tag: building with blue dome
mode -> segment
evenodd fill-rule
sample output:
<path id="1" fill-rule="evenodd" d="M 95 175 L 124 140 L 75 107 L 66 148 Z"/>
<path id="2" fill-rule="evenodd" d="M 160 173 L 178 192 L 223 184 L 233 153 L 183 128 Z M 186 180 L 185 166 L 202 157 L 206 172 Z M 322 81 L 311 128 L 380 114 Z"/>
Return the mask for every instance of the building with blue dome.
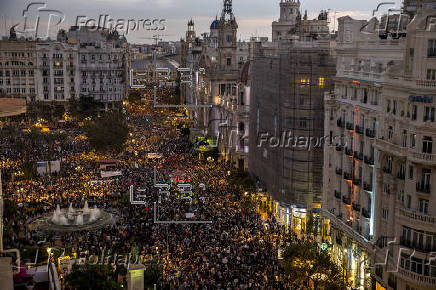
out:
<path id="1" fill-rule="evenodd" d="M 210 28 L 211 32 L 213 30 L 218 30 L 219 20 L 216 18 L 211 24 Z"/>

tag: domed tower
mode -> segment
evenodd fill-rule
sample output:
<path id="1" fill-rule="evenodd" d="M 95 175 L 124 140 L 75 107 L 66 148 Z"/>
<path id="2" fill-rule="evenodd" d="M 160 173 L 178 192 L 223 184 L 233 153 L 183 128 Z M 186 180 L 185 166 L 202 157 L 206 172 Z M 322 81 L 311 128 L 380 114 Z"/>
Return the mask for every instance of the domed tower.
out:
<path id="1" fill-rule="evenodd" d="M 222 71 L 232 71 L 237 70 L 236 49 L 237 51 L 237 32 L 238 26 L 234 17 L 232 9 L 232 0 L 224 0 L 224 7 L 222 11 L 221 17 L 218 24 L 218 55 L 219 65 Z"/>
<path id="2" fill-rule="evenodd" d="M 210 44 L 212 48 L 217 48 L 218 46 L 218 41 L 219 29 L 218 31 L 219 21 L 217 16 L 216 19 L 211 23 L 210 30 L 209 39 L 210 37 Z"/>

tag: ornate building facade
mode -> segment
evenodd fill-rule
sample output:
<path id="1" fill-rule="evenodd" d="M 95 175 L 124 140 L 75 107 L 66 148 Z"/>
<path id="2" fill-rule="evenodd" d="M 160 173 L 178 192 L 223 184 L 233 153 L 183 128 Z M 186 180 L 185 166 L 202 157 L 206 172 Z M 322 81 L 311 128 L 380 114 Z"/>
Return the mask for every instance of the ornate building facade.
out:
<path id="1" fill-rule="evenodd" d="M 182 99 L 186 104 L 198 106 L 189 109 L 190 116 L 196 120 L 198 130 L 197 134 L 208 136 L 215 140 L 221 154 L 226 160 L 243 169 L 248 167 L 248 117 L 249 89 L 247 91 L 249 66 L 244 69 L 244 65 L 248 59 L 249 51 L 248 43 L 238 41 L 237 36 L 238 26 L 233 11 L 231 0 L 226 0 L 220 17 L 213 21 L 211 25 L 209 34 L 202 34 L 202 38 L 195 37 L 195 32 L 190 31 L 194 21 L 189 21 L 186 39 L 182 41 L 183 53 L 181 59 L 181 67 L 189 68 L 197 75 L 192 86 L 186 85 L 182 87 Z M 241 74 L 244 70 L 245 74 L 244 82 L 241 81 Z"/>
<path id="2" fill-rule="evenodd" d="M 435 16 L 435 10 L 425 4 L 432 1 L 421 1 L 413 19 L 407 26 L 406 34 L 388 31 L 387 35 L 376 30 L 371 33 L 360 31 L 365 23 L 346 17 L 339 19 L 339 33 L 337 75 L 335 79 L 335 90 L 325 96 L 326 115 L 325 120 L 325 132 L 335 136 L 344 136 L 344 142 L 325 147 L 324 166 L 323 214 L 325 218 L 325 233 L 331 237 L 331 254 L 342 267 L 346 276 L 356 289 L 434 289 L 436 285 L 436 265 L 431 257 L 436 248 L 435 231 L 436 210 L 434 204 L 435 161 L 432 144 L 435 134 L 434 120 L 435 50 L 436 31 L 428 20 Z"/>

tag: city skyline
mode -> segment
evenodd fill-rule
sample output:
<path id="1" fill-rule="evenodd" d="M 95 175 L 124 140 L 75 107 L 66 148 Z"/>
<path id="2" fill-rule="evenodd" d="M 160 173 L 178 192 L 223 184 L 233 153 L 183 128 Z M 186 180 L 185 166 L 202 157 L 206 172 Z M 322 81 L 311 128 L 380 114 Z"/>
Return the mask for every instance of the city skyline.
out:
<path id="1" fill-rule="evenodd" d="M 139 30 L 130 32 L 126 37 L 129 43 L 152 43 L 153 34 L 163 34 L 162 39 L 169 41 L 177 41 L 185 36 L 187 21 L 192 18 L 198 35 L 205 32 L 209 32 L 209 27 L 215 16 L 220 17 L 221 0 L 208 1 L 208 2 L 196 0 L 176 1 L 168 0 L 162 1 L 150 0 L 144 1 L 130 0 L 121 2 L 112 0 L 104 1 L 98 1 L 94 3 L 88 3 L 84 1 L 63 1 L 45 1 L 46 8 L 60 11 L 64 13 L 66 19 L 58 26 L 53 26 L 50 31 L 50 37 L 54 39 L 59 28 L 66 29 L 75 24 L 78 16 L 85 16 L 89 18 L 98 19 L 100 15 L 107 15 L 115 20 L 122 19 L 127 22 L 130 18 L 134 20 L 145 19 L 165 19 L 165 31 Z M 238 24 L 238 39 L 247 41 L 253 36 L 266 36 L 271 38 L 271 23 L 279 18 L 278 8 L 280 0 L 267 1 L 269 2 L 240 0 L 233 3 L 233 8 Z M 329 26 L 332 30 L 334 24 L 337 28 L 337 18 L 347 15 L 356 19 L 369 19 L 373 11 L 381 1 L 371 0 L 364 3 L 352 3 L 340 0 L 332 1 L 329 5 L 311 0 L 302 2 L 301 13 L 307 10 L 309 19 L 317 17 L 320 11 L 331 9 L 329 17 L 330 22 Z M 10 27 L 21 22 L 23 10 L 34 1 L 10 2 L 1 4 L 0 21 L 0 36 L 8 36 Z M 41 26 L 46 24 L 44 16 L 40 16 Z M 136 5 L 147 7 L 147 9 L 135 9 Z M 400 7 L 400 1 L 396 0 L 396 7 Z"/>

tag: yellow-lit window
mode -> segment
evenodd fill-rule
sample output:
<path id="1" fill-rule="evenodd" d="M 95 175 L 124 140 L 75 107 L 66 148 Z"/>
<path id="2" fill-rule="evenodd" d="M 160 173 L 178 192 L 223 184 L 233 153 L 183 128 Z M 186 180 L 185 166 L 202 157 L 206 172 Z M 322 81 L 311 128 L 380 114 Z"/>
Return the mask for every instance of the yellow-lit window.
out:
<path id="1" fill-rule="evenodd" d="M 310 79 L 308 78 L 302 78 L 300 81 L 300 85 L 304 86 L 306 85 L 310 85 Z"/>
<path id="2" fill-rule="evenodd" d="M 325 84 L 325 78 L 324 77 L 320 77 L 318 81 L 318 84 L 320 88 L 324 88 Z"/>

